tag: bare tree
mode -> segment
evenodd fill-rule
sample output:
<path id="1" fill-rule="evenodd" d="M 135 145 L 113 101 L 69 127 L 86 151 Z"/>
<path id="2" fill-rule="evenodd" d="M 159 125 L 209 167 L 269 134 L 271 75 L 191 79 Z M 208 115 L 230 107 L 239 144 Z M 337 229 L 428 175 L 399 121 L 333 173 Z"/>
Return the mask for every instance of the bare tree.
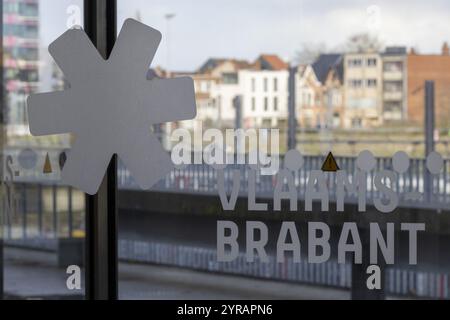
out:
<path id="1" fill-rule="evenodd" d="M 325 43 L 321 42 L 317 43 L 302 43 L 300 49 L 296 51 L 294 59 L 295 63 L 300 64 L 311 64 L 322 54 L 331 52 L 335 53 L 356 52 L 374 51 L 378 52 L 382 50 L 384 46 L 377 36 L 366 33 L 361 33 L 350 36 L 346 41 L 346 42 L 331 49 L 328 49 Z"/>
<path id="2" fill-rule="evenodd" d="M 347 42 L 343 46 L 342 51 L 347 52 L 355 52 L 376 51 L 380 51 L 383 47 L 382 43 L 377 36 L 372 35 L 368 33 L 362 33 L 360 34 L 356 34 L 348 38 Z"/>
<path id="3" fill-rule="evenodd" d="M 319 55 L 327 52 L 326 44 L 322 43 L 302 43 L 301 46 L 300 50 L 296 51 L 294 60 L 298 64 L 310 64 L 314 62 L 319 56 Z"/>

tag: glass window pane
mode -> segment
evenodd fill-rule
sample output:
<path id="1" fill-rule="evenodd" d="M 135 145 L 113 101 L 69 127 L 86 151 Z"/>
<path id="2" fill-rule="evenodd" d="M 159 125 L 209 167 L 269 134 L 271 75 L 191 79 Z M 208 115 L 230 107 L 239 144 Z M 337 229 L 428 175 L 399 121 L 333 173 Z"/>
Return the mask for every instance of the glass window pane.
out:
<path id="1" fill-rule="evenodd" d="M 132 17 L 162 32 L 163 39 L 150 67 L 154 71 L 149 79 L 191 77 L 194 83 L 198 116 L 194 120 L 166 123 L 154 126 L 153 130 L 167 151 L 173 154 L 187 144 L 188 164 L 174 169 L 149 191 L 140 190 L 125 163 L 120 166 L 119 215 L 120 299 L 248 299 L 413 298 L 450 298 L 447 223 L 450 184 L 450 59 L 448 19 L 449 5 L 441 1 L 349 1 L 341 2 L 296 0 L 290 1 L 196 1 L 195 5 L 179 0 L 163 1 L 119 0 L 118 31 L 126 18 Z M 261 139 L 267 158 L 279 161 L 277 174 L 262 174 L 261 168 L 237 162 L 243 152 L 248 163 L 257 152 L 248 146 L 253 130 L 255 141 Z M 208 165 L 214 134 L 224 141 L 218 154 L 225 153 L 231 159 L 226 168 Z M 381 290 L 370 291 L 366 282 L 370 265 L 379 266 Z M 354 231 L 359 238 L 356 253 L 346 253 L 341 239 Z M 239 198 L 231 210 L 224 210 L 224 194 L 231 198 L 234 182 L 239 186 Z M 245 147 L 240 151 L 235 143 L 235 129 L 246 129 Z M 409 242 L 409 235 L 417 231 L 417 248 Z M 281 244 L 287 232 L 290 246 L 284 252 Z M 276 193 L 280 190 L 285 198 L 278 207 Z M 232 139 L 226 140 L 227 130 L 231 130 Z M 190 138 L 181 140 L 182 132 Z"/>
<path id="2" fill-rule="evenodd" d="M 30 134 L 27 113 L 26 100 L 29 95 L 35 93 L 65 90 L 67 84 L 60 69 L 48 52 L 48 45 L 68 29 L 76 25 L 82 25 L 83 0 L 3 0 L 3 74 L 4 94 L 2 106 L 2 188 L 1 227 L 3 243 L 4 291 L 5 298 L 20 299 L 81 299 L 84 295 L 84 284 L 78 289 L 77 280 L 67 282 L 68 277 L 75 271 L 67 269 L 72 265 L 82 268 L 84 263 L 84 193 L 60 182 L 60 174 L 73 138 L 69 134 L 50 136 L 35 137 Z M 78 279 L 83 280 L 83 274 L 79 273 Z"/>

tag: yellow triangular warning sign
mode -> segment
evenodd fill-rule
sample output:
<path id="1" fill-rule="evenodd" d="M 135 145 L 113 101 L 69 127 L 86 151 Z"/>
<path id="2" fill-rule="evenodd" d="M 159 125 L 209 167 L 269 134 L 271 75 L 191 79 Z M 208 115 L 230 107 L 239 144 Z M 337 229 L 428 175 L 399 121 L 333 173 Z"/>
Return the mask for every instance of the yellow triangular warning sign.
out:
<path id="1" fill-rule="evenodd" d="M 335 172 L 341 169 L 338 166 L 336 161 L 334 157 L 331 152 L 329 152 L 322 166 L 321 170 L 325 172 Z"/>
<path id="2" fill-rule="evenodd" d="M 52 173 L 52 168 L 51 163 L 49 158 L 49 154 L 47 152 L 44 165 L 43 169 L 43 173 L 46 174 Z"/>

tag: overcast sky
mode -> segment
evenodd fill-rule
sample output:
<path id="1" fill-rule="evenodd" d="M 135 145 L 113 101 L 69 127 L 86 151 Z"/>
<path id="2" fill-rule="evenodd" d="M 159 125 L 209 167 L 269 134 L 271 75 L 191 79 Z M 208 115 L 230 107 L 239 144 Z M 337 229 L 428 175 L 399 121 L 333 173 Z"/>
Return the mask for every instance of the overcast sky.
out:
<path id="1" fill-rule="evenodd" d="M 203 63 L 208 57 L 231 57 L 253 60 L 261 53 L 275 53 L 287 60 L 291 59 L 303 43 L 324 43 L 329 48 L 333 48 L 343 43 L 350 36 L 357 33 L 370 32 L 377 35 L 385 45 L 400 45 L 413 46 L 423 53 L 439 53 L 443 41 L 450 41 L 450 0 L 261 0 L 119 0 L 119 27 L 127 17 L 136 17 L 138 10 L 143 22 L 160 30 L 163 34 L 163 41 L 153 63 L 166 67 L 168 60 L 171 70 L 193 70 Z M 65 9 L 72 4 L 81 5 L 82 0 L 41 0 L 42 36 L 43 43 L 49 43 L 64 30 L 68 16 Z M 176 17 L 170 23 L 169 32 L 163 15 L 168 13 L 175 13 Z M 167 38 L 169 45 L 169 59 L 167 53 Z"/>

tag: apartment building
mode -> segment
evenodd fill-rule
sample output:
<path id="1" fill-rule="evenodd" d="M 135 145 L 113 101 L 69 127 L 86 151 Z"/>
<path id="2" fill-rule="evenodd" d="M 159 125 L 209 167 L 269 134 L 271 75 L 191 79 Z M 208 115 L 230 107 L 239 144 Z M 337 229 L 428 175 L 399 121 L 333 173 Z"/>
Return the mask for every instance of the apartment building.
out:
<path id="1" fill-rule="evenodd" d="M 306 128 L 365 128 L 378 126 L 393 121 L 407 120 L 407 56 L 405 47 L 388 47 L 383 53 L 371 52 L 364 52 L 341 54 L 321 54 L 311 66 L 300 66 L 297 81 L 297 103 L 299 122 L 300 126 Z"/>
<path id="2" fill-rule="evenodd" d="M 258 127 L 262 127 L 266 128 L 275 127 L 281 128 L 287 126 L 288 106 L 288 79 L 289 77 L 288 64 L 275 55 L 261 55 L 253 64 L 251 69 L 240 70 L 238 74 L 238 79 L 241 91 L 243 116 L 243 126 L 247 128 Z"/>
<path id="3" fill-rule="evenodd" d="M 441 54 L 419 54 L 412 50 L 407 56 L 407 83 L 408 117 L 410 121 L 419 125 L 423 125 L 424 117 L 424 82 L 432 79 L 435 83 L 435 117 L 437 126 L 448 128 L 450 123 L 450 56 L 448 43 L 443 43 Z"/>
<path id="4" fill-rule="evenodd" d="M 38 90 L 39 86 L 39 9 L 38 0 L 3 0 L 3 10 L 4 24 L 3 29 L 4 59 L 4 75 L 7 104 L 7 110 L 6 121 L 9 135 L 22 135 L 28 133 L 26 110 L 26 98 L 29 94 Z"/>
<path id="5" fill-rule="evenodd" d="M 382 90 L 382 61 L 380 53 L 375 52 L 360 52 L 356 53 L 348 53 L 344 55 L 344 96 L 345 114 L 343 126 L 347 128 L 367 128 L 381 125 L 383 121 L 382 113 L 383 109 Z"/>
<path id="6" fill-rule="evenodd" d="M 405 47 L 387 47 L 385 51 L 381 55 L 383 67 L 382 85 L 383 95 L 383 118 L 384 122 L 407 120 L 407 53 Z"/>

